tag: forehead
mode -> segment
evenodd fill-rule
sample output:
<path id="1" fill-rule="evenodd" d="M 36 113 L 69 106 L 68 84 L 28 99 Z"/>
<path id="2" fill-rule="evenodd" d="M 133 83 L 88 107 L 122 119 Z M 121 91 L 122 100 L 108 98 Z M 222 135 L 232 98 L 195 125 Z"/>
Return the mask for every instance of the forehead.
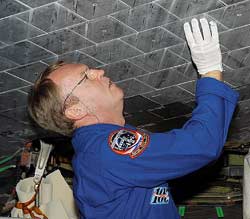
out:
<path id="1" fill-rule="evenodd" d="M 77 80 L 81 77 L 81 73 L 85 71 L 88 67 L 86 65 L 82 64 L 65 64 L 51 73 L 48 78 L 49 78 L 57 84 L 60 85 L 62 85 L 71 81 L 73 81 Z"/>

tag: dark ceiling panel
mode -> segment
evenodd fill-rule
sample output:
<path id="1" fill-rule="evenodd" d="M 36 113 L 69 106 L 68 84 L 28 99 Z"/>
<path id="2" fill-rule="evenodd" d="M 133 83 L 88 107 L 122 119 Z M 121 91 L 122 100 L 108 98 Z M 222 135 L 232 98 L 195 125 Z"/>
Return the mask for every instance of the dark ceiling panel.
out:
<path id="1" fill-rule="evenodd" d="M 26 4 L 31 7 L 36 7 L 47 4 L 53 2 L 58 1 L 56 0 L 19 0 L 22 2 Z"/>
<path id="2" fill-rule="evenodd" d="M 21 65 L 30 63 L 31 62 L 39 61 L 39 60 L 47 58 L 53 56 L 53 54 L 42 48 L 38 46 L 27 41 L 22 41 L 24 42 L 21 42 L 7 46 L 1 49 L 0 50 L 0 56 L 6 57 L 8 59 Z"/>
<path id="3" fill-rule="evenodd" d="M 141 82 L 141 81 L 134 79 L 131 79 L 117 83 L 119 87 L 120 87 L 124 90 L 124 94 L 125 98 L 136 95 L 138 95 L 149 92 L 153 90 L 155 90 L 150 86 L 149 86 L 146 84 Z"/>
<path id="4" fill-rule="evenodd" d="M 60 3 L 61 4 L 66 7 L 70 9 L 76 13 L 89 20 L 110 14 L 117 11 L 128 8 L 128 6 L 123 3 L 121 2 L 123 1 L 115 0 L 95 1 L 84 0 L 76 1 L 72 2 L 72 0 L 61 0 Z"/>
<path id="5" fill-rule="evenodd" d="M 153 28 L 153 29 L 141 32 L 137 34 L 131 35 L 127 37 L 122 38 L 122 40 L 134 46 L 142 51 L 146 53 L 151 51 L 160 49 L 172 46 L 178 44 L 183 43 L 183 40 L 174 35 L 162 28 Z"/>
<path id="6" fill-rule="evenodd" d="M 50 64 L 58 60 L 64 60 L 65 62 L 84 63 L 93 68 L 103 68 L 107 76 L 125 90 L 125 114 L 128 122 L 141 128 L 153 131 L 166 131 L 172 128 L 180 127 L 189 117 L 194 105 L 197 71 L 192 63 L 190 53 L 186 43 L 182 24 L 194 18 L 206 17 L 209 21 L 213 20 L 217 22 L 220 35 L 221 49 L 223 53 L 224 81 L 240 92 L 240 103 L 230 131 L 229 139 L 240 141 L 250 140 L 250 124 L 249 120 L 250 96 L 249 86 L 250 82 L 250 40 L 249 36 L 250 26 L 250 0 L 184 0 L 156 0 L 110 0 L 100 1 L 78 0 L 6 0 L 0 2 L 0 112 L 5 122 L 10 121 L 11 126 L 0 125 L 3 141 L 14 142 L 47 134 L 36 127 L 27 117 L 27 96 L 32 84 L 40 73 Z M 13 120 L 18 123 L 15 128 Z"/>
<path id="7" fill-rule="evenodd" d="M 17 108 L 18 107 L 27 105 L 27 94 L 22 93 L 18 91 L 9 91 L 11 92 L 1 93 L 0 94 L 0 112 L 5 111 L 11 109 Z M 1 128 L 1 124 L 0 126 Z"/>
<path id="8" fill-rule="evenodd" d="M 190 50 L 189 49 L 187 45 L 188 44 L 179 44 L 181 45 L 176 45 L 169 48 L 169 50 L 182 57 L 188 61 L 191 62 Z"/>
<path id="9" fill-rule="evenodd" d="M 32 86 L 26 86 L 28 87 L 19 88 L 18 91 L 20 91 L 20 92 L 28 95 L 29 91 L 30 93 L 31 87 Z"/>
<path id="10" fill-rule="evenodd" d="M 191 21 L 192 18 L 196 18 L 199 19 L 203 17 L 206 17 L 208 21 L 214 20 L 206 14 L 202 14 L 200 15 L 194 16 L 180 20 L 181 21 L 178 21 L 163 25 L 164 29 L 165 28 L 176 35 L 184 40 L 185 40 L 185 37 L 183 29 L 183 25 L 186 21 L 187 22 Z M 228 29 L 228 28 L 223 25 L 219 23 L 217 23 L 219 33 Z"/>
<path id="11" fill-rule="evenodd" d="M 123 2 L 131 6 L 132 7 L 133 7 L 143 4 L 152 2 L 154 0 L 123 0 Z"/>
<path id="12" fill-rule="evenodd" d="M 239 93 L 240 95 L 239 101 L 242 101 L 250 99 L 250 86 L 249 84 L 247 85 L 241 86 L 236 89 Z"/>
<path id="13" fill-rule="evenodd" d="M 0 93 L 5 92 L 9 90 L 17 89 L 23 87 L 30 85 L 30 84 L 7 73 L 3 72 L 1 73 L 0 74 Z"/>
<path id="14" fill-rule="evenodd" d="M 18 64 L 4 57 L 0 56 L 0 71 L 7 69 L 12 68 L 16 66 L 18 66 Z"/>
<path id="15" fill-rule="evenodd" d="M 239 49 L 230 51 L 230 52 L 224 54 L 223 59 L 223 63 L 230 67 L 230 68 L 235 69 L 236 69 L 249 66 L 250 62 L 250 47 L 246 47 L 248 48 Z"/>
<path id="16" fill-rule="evenodd" d="M 142 96 L 138 95 L 136 96 L 125 99 L 125 103 L 124 108 L 125 106 L 125 112 L 129 113 L 133 113 L 145 110 L 152 109 L 160 107 L 160 105 Z"/>
<path id="17" fill-rule="evenodd" d="M 217 9 L 224 6 L 219 0 L 209 1 L 205 0 L 193 1 L 189 1 L 177 0 L 173 1 L 167 0 L 161 0 L 156 2 L 168 10 L 172 13 L 181 18 L 184 18 L 192 16 L 203 13 L 209 11 Z"/>
<path id="18" fill-rule="evenodd" d="M 174 53 L 169 50 L 165 49 L 166 50 L 159 50 L 148 53 L 134 57 L 128 60 L 133 63 L 150 72 L 152 72 L 163 69 L 166 69 L 184 64 L 188 62 L 187 60 L 186 60 Z"/>
<path id="19" fill-rule="evenodd" d="M 95 21 L 89 22 L 88 27 L 87 34 L 87 38 L 97 43 L 98 43 L 110 40 L 134 33 L 135 32 L 134 30 L 119 22 L 111 18 L 105 18 Z"/>
<path id="20" fill-rule="evenodd" d="M 23 140 L 21 140 L 17 138 L 10 137 L 6 137 L 6 135 L 2 134 L 4 135 L 0 135 L 0 153 L 1 155 L 12 154 L 17 151 L 17 149 L 24 146 L 24 144 Z M 6 192 L 6 191 L 7 190 L 3 191 Z"/>
<path id="21" fill-rule="evenodd" d="M 44 31 L 48 32 L 53 31 L 72 25 L 80 23 L 85 21 L 85 19 L 80 17 L 81 16 L 76 15 L 70 11 L 61 6 L 57 4 L 49 4 L 51 5 L 46 5 L 33 10 L 32 12 L 26 12 L 29 13 L 29 16 L 22 15 L 22 16 L 18 18 L 22 18 L 30 24 L 39 28 Z M 26 17 L 24 19 L 23 16 L 25 16 Z"/>
<path id="22" fill-rule="evenodd" d="M 126 122 L 134 126 L 141 126 L 150 124 L 154 124 L 161 121 L 162 119 L 162 118 L 151 113 L 146 111 L 142 111 L 144 112 L 138 112 L 134 114 L 132 114 L 126 117 Z"/>
<path id="23" fill-rule="evenodd" d="M 97 67 L 104 64 L 102 62 L 98 61 L 92 57 L 87 55 L 82 52 L 77 51 L 73 51 L 75 52 L 72 52 L 60 55 L 59 57 L 58 55 L 58 60 L 62 60 L 68 63 L 83 63 L 87 65 L 92 68 Z"/>
<path id="24" fill-rule="evenodd" d="M 161 50 L 154 51 L 146 54 L 139 55 L 129 59 L 129 61 L 138 66 L 144 69 L 149 72 L 158 70 L 160 68 L 161 64 L 162 57 L 164 53 L 164 51 L 163 49 Z"/>
<path id="25" fill-rule="evenodd" d="M 176 102 L 186 102 L 191 100 L 195 97 L 191 93 L 177 86 L 174 86 L 166 88 L 156 91 L 154 91 L 143 95 L 153 101 L 157 102 L 163 105 L 164 105 Z"/>
<path id="26" fill-rule="evenodd" d="M 179 85 L 179 87 L 183 88 L 189 92 L 193 94 L 195 94 L 196 85 L 196 81 L 189 81 L 191 82 L 184 83 Z"/>
<path id="27" fill-rule="evenodd" d="M 112 40 L 114 41 L 110 41 L 103 43 L 101 43 L 96 46 L 91 47 L 84 49 L 82 49 L 83 52 L 105 63 L 110 63 L 114 62 L 134 56 L 141 54 L 141 52 L 129 45 L 119 40 Z"/>
<path id="28" fill-rule="evenodd" d="M 77 25 L 75 25 L 71 27 L 68 28 L 73 31 L 74 31 L 74 32 L 86 37 L 86 32 L 88 25 L 87 27 L 87 22 L 83 22 L 85 23 L 81 23 Z"/>
<path id="29" fill-rule="evenodd" d="M 168 69 L 145 75 L 146 76 L 139 77 L 139 80 L 143 81 L 144 83 L 148 84 L 153 87 L 157 89 L 160 89 L 174 85 L 189 81 L 190 79 L 184 76 L 181 72 L 184 72 L 186 68 L 186 65 L 181 65 L 183 66 Z"/>
<path id="30" fill-rule="evenodd" d="M 8 69 L 8 73 L 9 73 L 23 79 L 32 83 L 35 81 L 40 73 L 41 72 L 47 67 L 47 65 L 40 62 L 37 62 L 32 64 L 26 65 L 9 70 Z"/>
<path id="31" fill-rule="evenodd" d="M 0 41 L 1 41 L 7 44 L 15 43 L 16 42 L 30 38 L 42 34 L 43 32 L 32 26 L 14 17 L 10 17 L 8 18 L 7 18 L 0 20 L 0 30 L 1 28 Z"/>
<path id="32" fill-rule="evenodd" d="M 214 11 L 208 14 L 220 22 L 227 27 L 231 29 L 232 28 L 236 28 L 245 25 L 249 24 L 250 16 L 249 9 L 250 11 L 250 2 L 246 1 L 241 3 L 227 7 L 224 7 L 218 10 Z"/>
<path id="33" fill-rule="evenodd" d="M 21 12 L 24 11 L 28 10 L 29 8 L 18 2 L 14 0 L 3 0 L 5 1 L 0 1 L 0 18 L 1 18 L 16 14 Z"/>
<path id="34" fill-rule="evenodd" d="M 112 16 L 115 17 L 115 18 L 133 28 L 138 31 L 140 31 L 148 29 L 168 23 L 169 23 L 173 22 L 177 20 L 177 18 L 161 7 L 153 3 L 151 4 L 147 4 L 136 7 L 129 10 L 124 10 L 117 13 Z"/>
<path id="35" fill-rule="evenodd" d="M 110 77 L 110 79 L 114 82 L 123 80 L 128 79 L 132 77 L 138 77 L 138 76 L 146 74 L 147 72 L 141 68 L 140 68 L 133 64 L 125 60 L 123 61 L 121 61 L 107 65 L 102 67 L 105 71 L 106 72 L 106 76 Z"/>
<path id="36" fill-rule="evenodd" d="M 153 132 L 165 132 L 169 131 L 173 129 L 181 128 L 190 117 L 182 116 L 183 117 L 173 118 L 168 120 L 164 120 L 158 123 L 146 126 L 145 128 L 150 131 Z"/>
<path id="37" fill-rule="evenodd" d="M 40 46 L 54 53 L 59 55 L 64 53 L 91 46 L 93 45 L 93 43 L 86 39 L 78 35 L 71 31 L 66 29 L 67 30 L 62 30 L 44 35 L 36 37 L 31 39 L 31 41 Z"/>
<path id="38" fill-rule="evenodd" d="M 223 45 L 230 50 L 240 49 L 241 48 L 250 46 L 250 39 L 249 37 L 250 25 L 246 26 L 245 26 L 238 28 L 236 28 L 232 30 L 226 31 L 220 34 L 220 36 L 221 44 Z"/>
<path id="39" fill-rule="evenodd" d="M 223 0 L 223 2 L 229 5 L 232 4 L 238 3 L 242 1 L 245 1 L 243 0 Z"/>
<path id="40" fill-rule="evenodd" d="M 194 108 L 195 104 L 195 102 L 193 101 L 187 103 L 177 102 L 176 102 L 169 104 L 163 106 L 165 107 L 157 109 L 150 111 L 166 119 L 174 117 L 178 117 L 183 115 L 190 114 Z"/>
<path id="41" fill-rule="evenodd" d="M 250 67 L 249 65 L 246 67 L 240 68 L 236 70 L 229 70 L 224 73 L 224 79 L 231 84 L 237 87 L 239 86 L 243 86 L 250 83 L 250 77 L 249 73 L 250 71 Z"/>

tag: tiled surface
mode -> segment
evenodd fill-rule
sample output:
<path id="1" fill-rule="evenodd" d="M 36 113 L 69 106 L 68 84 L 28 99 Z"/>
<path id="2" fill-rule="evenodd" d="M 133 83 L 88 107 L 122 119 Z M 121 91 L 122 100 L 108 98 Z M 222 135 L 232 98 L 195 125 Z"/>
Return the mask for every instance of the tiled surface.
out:
<path id="1" fill-rule="evenodd" d="M 142 94 L 149 91 L 153 91 L 155 89 L 150 86 L 147 85 L 136 79 L 131 79 L 117 83 L 119 87 L 121 87 L 124 91 L 124 95 L 126 98 L 132 96 L 134 96 L 134 94 L 138 94 L 136 95 Z"/>
<path id="2" fill-rule="evenodd" d="M 250 16 L 249 10 L 250 6 L 250 2 L 248 1 L 246 1 L 236 4 L 216 10 L 207 14 L 219 21 L 224 25 L 230 29 L 239 27 L 244 25 L 248 25 L 249 24 Z"/>
<path id="3" fill-rule="evenodd" d="M 164 105 L 176 102 L 186 102 L 191 100 L 194 99 L 194 95 L 178 86 L 172 86 L 160 90 L 154 91 L 143 95 L 153 101 L 157 102 L 163 105 Z"/>
<path id="4" fill-rule="evenodd" d="M 61 6 L 57 4 L 49 4 L 27 12 L 26 12 L 30 16 L 25 16 L 26 14 L 25 13 L 18 17 L 23 18 L 24 15 L 25 17 L 24 20 L 28 21 L 31 24 L 44 31 L 48 32 L 52 31 L 66 27 L 83 22 L 86 20 L 84 19 L 70 11 Z M 27 17 L 28 17 L 29 20 L 27 20 Z"/>
<path id="5" fill-rule="evenodd" d="M 90 20 L 107 15 L 108 15 L 121 10 L 129 7 L 121 1 L 119 0 L 114 0 L 96 1 L 92 1 L 86 0 L 76 1 L 72 2 L 72 0 L 63 0 L 59 1 L 59 3 L 68 8 L 85 18 L 89 20 Z"/>
<path id="6" fill-rule="evenodd" d="M 19 107 L 24 107 L 27 103 L 27 94 L 25 94 L 19 91 L 14 90 L 9 92 L 3 93 L 0 94 L 0 112 L 3 112 L 7 110 L 11 110 L 15 109 Z M 3 123 L 0 124 L 4 125 Z"/>
<path id="7" fill-rule="evenodd" d="M 46 4 L 57 1 L 58 0 L 22 0 L 20 1 L 27 5 L 31 7 L 36 7 Z"/>
<path id="8" fill-rule="evenodd" d="M 14 15 L 21 12 L 26 11 L 30 8 L 26 6 L 25 6 L 22 4 L 14 0 L 15 1 L 11 0 L 5 0 L 0 2 L 0 9 L 1 13 L 0 14 L 0 18 L 2 18 L 12 15 Z"/>
<path id="9" fill-rule="evenodd" d="M 1 41 L 7 44 L 11 44 L 19 41 L 24 40 L 28 38 L 34 37 L 43 33 L 44 32 L 22 21 L 17 18 L 13 17 L 8 17 L 10 18 L 7 18 L 0 20 L 0 29 L 1 27 L 0 41 Z"/>
<path id="10" fill-rule="evenodd" d="M 65 53 L 79 49 L 91 46 L 94 44 L 90 42 L 90 41 L 80 36 L 69 30 L 62 30 L 55 32 L 44 35 L 37 37 L 31 39 L 32 42 L 46 49 L 51 51 L 56 54 L 61 54 Z"/>
<path id="11" fill-rule="evenodd" d="M 143 52 L 139 51 L 130 45 L 125 43 L 120 40 L 112 40 L 114 41 L 110 41 L 98 44 L 95 46 L 90 47 L 81 50 L 82 52 L 87 54 L 95 58 L 96 59 L 101 61 L 105 63 L 110 63 L 118 61 L 132 57 L 138 55 L 142 53 Z"/>
<path id="12" fill-rule="evenodd" d="M 167 47 L 182 43 L 183 41 L 184 40 L 180 39 L 171 33 L 162 28 L 154 28 L 149 30 L 141 32 L 137 34 L 122 38 L 124 41 L 134 46 L 144 52 L 148 52 Z"/>
<path id="13" fill-rule="evenodd" d="M 88 25 L 87 38 L 88 38 L 93 41 L 97 43 L 98 43 L 110 40 L 134 33 L 135 31 L 127 26 L 111 18 L 105 18 L 103 19 L 98 19 L 91 22 L 90 21 Z"/>
<path id="14" fill-rule="evenodd" d="M 0 49 L 0 56 L 1 56 L 8 59 L 21 65 L 28 64 L 28 63 L 38 61 L 49 57 L 54 56 L 54 54 L 48 51 L 43 48 L 39 47 L 39 46 L 28 41 L 23 41 L 21 42 L 4 47 L 5 48 Z"/>
<path id="15" fill-rule="evenodd" d="M 132 77 L 137 77 L 141 75 L 147 74 L 147 71 L 146 71 L 134 64 L 128 61 L 124 60 L 125 61 L 121 61 L 114 63 L 112 63 L 102 67 L 105 71 L 107 76 L 113 79 L 111 80 L 114 82 L 115 82 L 131 78 Z"/>
<path id="16" fill-rule="evenodd" d="M 0 74 L 0 93 L 3 92 L 10 90 L 16 89 L 27 86 L 28 85 L 29 85 L 28 83 L 7 73 L 3 72 L 1 73 Z"/>
<path id="17" fill-rule="evenodd" d="M 177 18 L 171 14 L 169 12 L 158 5 L 153 3 L 148 3 L 150 4 L 140 5 L 131 9 L 123 10 L 113 15 L 116 19 L 126 24 L 134 29 L 138 31 L 140 31 L 148 29 L 155 27 L 178 20 L 178 18 Z"/>
<path id="18" fill-rule="evenodd" d="M 221 2 L 217 0 L 210 1 L 204 0 L 192 1 L 174 0 L 176 1 L 165 0 L 161 0 L 156 3 L 158 3 L 172 13 L 181 18 L 184 18 L 199 14 L 219 8 L 224 6 Z"/>
<path id="19" fill-rule="evenodd" d="M 180 127 L 189 117 L 194 106 L 195 82 L 197 78 L 197 72 L 191 61 L 190 53 L 186 44 L 183 29 L 184 22 L 189 21 L 194 17 L 200 18 L 205 16 L 209 20 L 215 20 L 218 25 L 225 72 L 224 80 L 240 92 L 240 111 L 236 111 L 229 140 L 250 141 L 250 123 L 248 106 L 250 109 L 250 73 L 250 0 L 155 0 L 109 0 L 101 1 L 79 0 L 2 0 L 0 5 L 0 113 L 5 116 L 0 125 L 0 143 L 12 138 L 22 140 L 40 133 L 39 129 L 32 127 L 32 123 L 28 118 L 26 113 L 27 97 L 30 87 L 40 72 L 49 64 L 57 60 L 85 63 L 91 67 L 101 67 L 106 71 L 106 75 L 125 90 L 125 113 L 128 123 L 153 131 L 166 131 L 172 128 Z M 17 125 L 12 121 L 16 121 Z"/>
<path id="20" fill-rule="evenodd" d="M 10 69 L 9 71 L 8 69 L 8 73 L 32 83 L 34 82 L 40 73 L 42 71 L 46 69 L 47 65 L 40 62 L 35 62 L 35 63 L 27 65 L 24 65 L 20 67 Z"/>

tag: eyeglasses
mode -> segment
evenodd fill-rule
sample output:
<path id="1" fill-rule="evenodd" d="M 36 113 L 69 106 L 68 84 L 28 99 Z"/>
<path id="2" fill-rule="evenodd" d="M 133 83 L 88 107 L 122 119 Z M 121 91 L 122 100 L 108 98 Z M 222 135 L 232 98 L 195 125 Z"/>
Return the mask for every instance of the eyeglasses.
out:
<path id="1" fill-rule="evenodd" d="M 87 72 L 90 70 L 88 69 L 81 73 L 83 76 L 83 78 L 75 85 L 71 91 L 66 97 L 64 100 L 63 105 L 62 111 L 64 114 L 66 107 L 66 103 L 68 99 L 79 85 L 88 78 Z"/>

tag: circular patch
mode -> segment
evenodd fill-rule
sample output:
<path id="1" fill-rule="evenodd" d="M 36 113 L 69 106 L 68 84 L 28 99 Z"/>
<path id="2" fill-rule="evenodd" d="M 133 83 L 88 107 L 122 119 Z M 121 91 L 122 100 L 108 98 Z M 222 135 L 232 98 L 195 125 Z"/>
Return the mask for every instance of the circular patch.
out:
<path id="1" fill-rule="evenodd" d="M 149 142 L 149 136 L 145 133 L 127 129 L 120 129 L 122 130 L 117 130 L 111 133 L 109 137 L 109 145 L 114 152 L 121 155 L 129 155 L 131 159 L 132 158 L 135 158 L 141 154 L 146 148 Z"/>

